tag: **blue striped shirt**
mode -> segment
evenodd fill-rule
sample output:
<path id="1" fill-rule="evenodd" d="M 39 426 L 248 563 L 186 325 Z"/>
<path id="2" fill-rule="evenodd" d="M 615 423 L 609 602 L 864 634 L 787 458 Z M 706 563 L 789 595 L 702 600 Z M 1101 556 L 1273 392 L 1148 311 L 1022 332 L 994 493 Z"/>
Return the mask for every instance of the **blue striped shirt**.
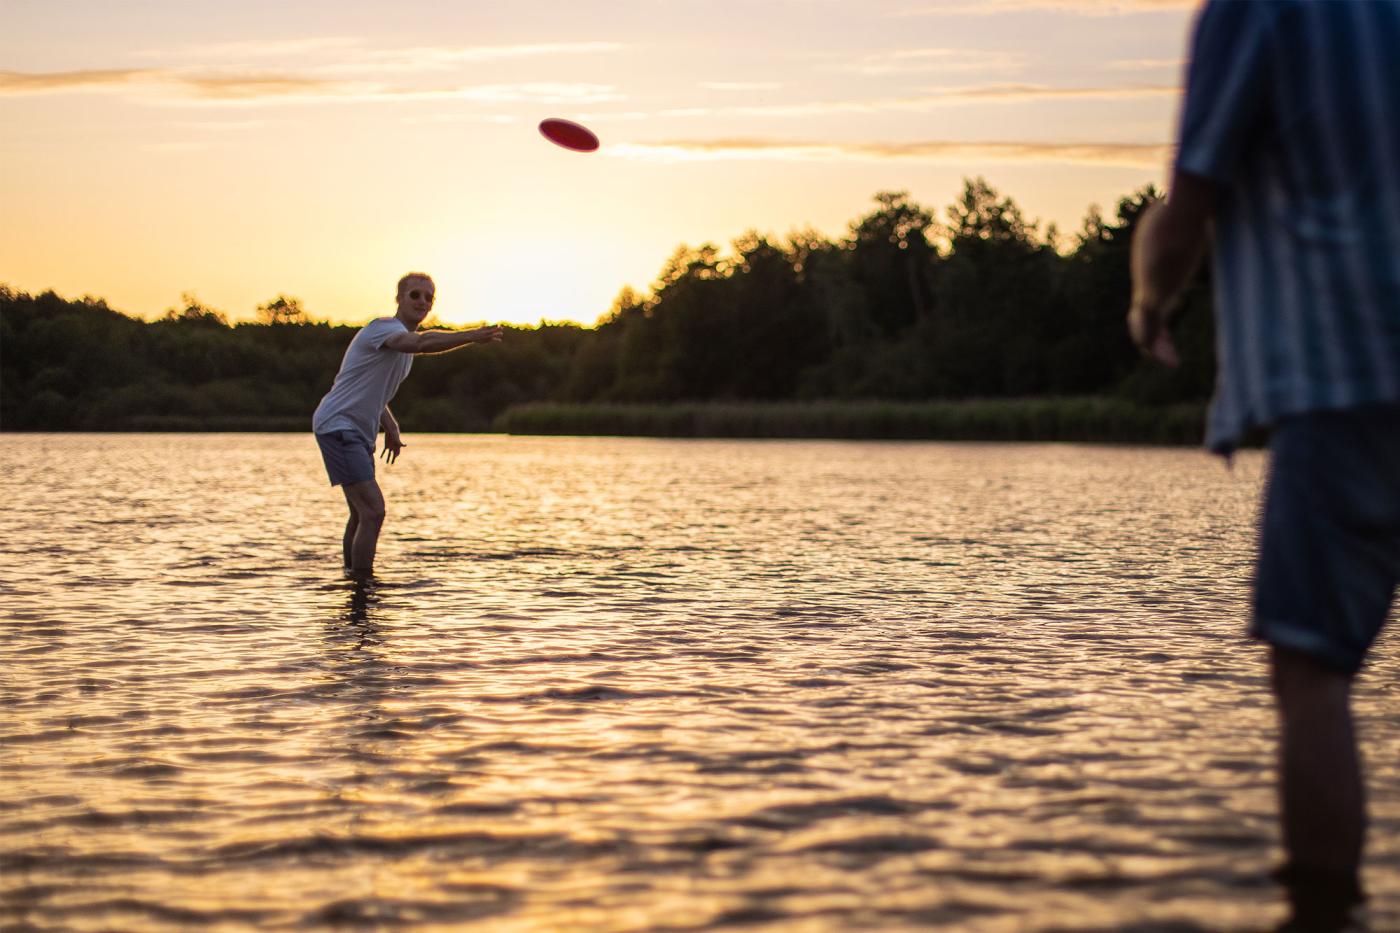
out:
<path id="1" fill-rule="evenodd" d="M 1214 264 L 1219 369 L 1206 442 L 1213 450 L 1229 452 L 1246 432 L 1289 414 L 1400 400 L 1400 0 L 1211 0 L 1200 14 L 1194 37 L 1180 130 L 1177 170 L 1216 182 L 1221 188 L 1215 223 Z"/>

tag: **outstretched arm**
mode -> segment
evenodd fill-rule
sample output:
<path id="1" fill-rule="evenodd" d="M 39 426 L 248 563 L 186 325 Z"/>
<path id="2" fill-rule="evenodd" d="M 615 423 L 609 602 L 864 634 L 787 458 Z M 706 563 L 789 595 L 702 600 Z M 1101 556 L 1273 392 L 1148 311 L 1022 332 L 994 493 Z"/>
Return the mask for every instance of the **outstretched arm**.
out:
<path id="1" fill-rule="evenodd" d="M 1203 255 L 1215 209 L 1217 190 L 1215 184 L 1200 177 L 1178 171 L 1174 176 L 1168 200 L 1150 205 L 1139 221 L 1131 249 L 1132 301 L 1128 316 L 1129 331 L 1135 343 L 1147 354 L 1167 365 L 1176 366 L 1180 360 L 1166 326 Z"/>
<path id="2" fill-rule="evenodd" d="M 384 341 L 384 346 L 402 352 L 416 354 L 430 354 L 447 352 L 470 344 L 499 342 L 504 334 L 500 326 L 488 326 L 466 331 L 441 331 L 407 332 L 393 335 Z"/>

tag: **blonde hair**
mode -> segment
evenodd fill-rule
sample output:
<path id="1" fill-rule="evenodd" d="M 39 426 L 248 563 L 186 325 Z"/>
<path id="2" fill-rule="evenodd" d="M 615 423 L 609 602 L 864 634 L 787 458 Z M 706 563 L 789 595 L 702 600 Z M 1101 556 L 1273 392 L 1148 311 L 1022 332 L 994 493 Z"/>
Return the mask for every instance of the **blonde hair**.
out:
<path id="1" fill-rule="evenodd" d="M 398 281 L 396 289 L 396 299 L 402 297 L 407 281 L 414 279 L 424 279 L 435 286 L 435 283 L 429 274 L 415 271 L 406 273 Z"/>

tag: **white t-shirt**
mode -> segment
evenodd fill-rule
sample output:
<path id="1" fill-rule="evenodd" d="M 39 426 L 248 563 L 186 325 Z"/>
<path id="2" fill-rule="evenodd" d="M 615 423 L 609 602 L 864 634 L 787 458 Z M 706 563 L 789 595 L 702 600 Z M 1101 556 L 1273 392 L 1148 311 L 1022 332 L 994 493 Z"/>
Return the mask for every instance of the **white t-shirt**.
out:
<path id="1" fill-rule="evenodd" d="M 320 434 L 344 430 L 358 431 L 373 447 L 378 435 L 381 414 L 410 370 L 413 356 L 384 346 L 385 341 L 395 334 L 409 332 L 404 324 L 395 317 L 381 317 L 370 322 L 357 333 L 346 350 L 338 373 L 330 390 L 322 399 L 313 416 L 313 433 Z"/>

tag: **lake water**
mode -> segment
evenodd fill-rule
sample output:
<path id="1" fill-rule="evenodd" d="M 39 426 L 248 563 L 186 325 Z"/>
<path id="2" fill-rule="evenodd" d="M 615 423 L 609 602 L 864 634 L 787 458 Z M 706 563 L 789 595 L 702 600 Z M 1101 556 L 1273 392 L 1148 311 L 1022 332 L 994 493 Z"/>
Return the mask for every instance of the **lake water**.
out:
<path id="1" fill-rule="evenodd" d="M 10 435 L 5 435 L 0 549 L 0 923 L 16 929 L 479 928 L 504 931 L 759 928 L 806 931 L 947 928 L 976 931 L 1258 929 L 1284 915 L 1266 872 L 1278 862 L 1271 753 L 1274 724 L 1260 650 L 1242 638 L 1263 454 L 1243 454 L 1232 471 L 1200 451 L 1080 446 L 411 436 L 402 460 L 380 473 L 390 508 L 373 589 L 357 588 L 340 575 L 343 498 L 328 486 L 310 435 Z M 1371 770 L 1373 822 L 1367 873 L 1378 930 L 1400 926 L 1400 663 L 1392 626 L 1362 679 L 1357 702 Z"/>

